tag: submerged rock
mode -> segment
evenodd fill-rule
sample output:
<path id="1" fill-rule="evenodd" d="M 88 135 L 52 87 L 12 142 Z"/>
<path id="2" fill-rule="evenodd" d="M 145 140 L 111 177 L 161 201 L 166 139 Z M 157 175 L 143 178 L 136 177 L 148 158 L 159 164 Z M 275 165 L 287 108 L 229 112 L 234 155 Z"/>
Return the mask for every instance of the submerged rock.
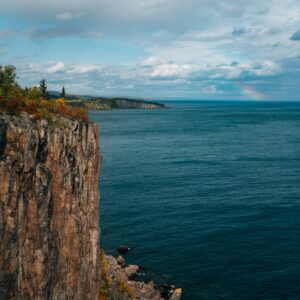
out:
<path id="1" fill-rule="evenodd" d="M 119 250 L 117 251 L 121 254 L 125 254 L 132 250 L 134 248 L 124 245 L 120 245 L 117 250 Z"/>

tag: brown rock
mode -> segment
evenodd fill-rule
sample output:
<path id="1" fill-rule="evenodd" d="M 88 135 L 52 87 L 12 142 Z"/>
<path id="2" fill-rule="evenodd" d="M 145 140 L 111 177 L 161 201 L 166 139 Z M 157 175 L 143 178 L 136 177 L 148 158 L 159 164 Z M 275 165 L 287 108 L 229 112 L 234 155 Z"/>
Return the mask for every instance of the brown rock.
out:
<path id="1" fill-rule="evenodd" d="M 125 260 L 123 256 L 119 255 L 117 258 L 117 261 L 118 263 L 122 268 L 125 267 L 126 263 L 125 265 Z"/>
<path id="2" fill-rule="evenodd" d="M 139 268 L 137 265 L 129 265 L 129 266 L 124 268 L 123 270 L 125 274 L 128 278 L 132 277 L 137 272 Z"/>
<path id="3" fill-rule="evenodd" d="M 28 114 L 22 114 L 18 117 L 0 114 L 0 298 L 11 299 L 97 299 L 99 291 L 100 272 L 99 251 L 99 191 L 98 184 L 100 165 L 98 127 L 92 123 L 81 123 L 62 118 L 58 119 L 51 125 L 44 120 L 38 121 L 32 120 Z M 57 122 L 61 126 L 54 126 Z"/>
<path id="4" fill-rule="evenodd" d="M 182 289 L 180 288 L 176 288 L 169 300 L 180 300 L 182 296 Z"/>

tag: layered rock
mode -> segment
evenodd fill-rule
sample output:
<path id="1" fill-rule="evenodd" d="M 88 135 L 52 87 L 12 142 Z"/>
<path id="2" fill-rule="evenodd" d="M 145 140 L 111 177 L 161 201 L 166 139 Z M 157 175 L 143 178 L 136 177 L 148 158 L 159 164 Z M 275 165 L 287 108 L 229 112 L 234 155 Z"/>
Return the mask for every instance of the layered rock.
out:
<path id="1" fill-rule="evenodd" d="M 100 161 L 98 134 L 98 127 L 92 123 L 81 123 L 62 118 L 54 120 L 50 123 L 44 120 L 36 121 L 25 114 L 16 117 L 0 114 L 0 299 L 98 299 L 100 282 L 99 229 L 99 192 L 98 183 L 100 167 Z"/>

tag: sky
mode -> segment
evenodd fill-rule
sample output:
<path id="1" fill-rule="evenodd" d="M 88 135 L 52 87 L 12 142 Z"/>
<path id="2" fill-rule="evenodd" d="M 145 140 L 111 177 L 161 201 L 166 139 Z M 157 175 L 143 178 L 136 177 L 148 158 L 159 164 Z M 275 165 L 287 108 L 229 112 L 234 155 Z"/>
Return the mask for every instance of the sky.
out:
<path id="1" fill-rule="evenodd" d="M 122 96 L 153 99 L 185 99 L 268 100 L 300 100 L 300 0 L 127 0 L 0 0 L 0 65 L 12 64 L 16 66 L 19 77 L 18 81 L 23 86 L 37 85 L 40 79 L 45 78 L 48 83 L 48 89 L 60 91 L 64 85 L 67 93 L 106 96 Z"/>

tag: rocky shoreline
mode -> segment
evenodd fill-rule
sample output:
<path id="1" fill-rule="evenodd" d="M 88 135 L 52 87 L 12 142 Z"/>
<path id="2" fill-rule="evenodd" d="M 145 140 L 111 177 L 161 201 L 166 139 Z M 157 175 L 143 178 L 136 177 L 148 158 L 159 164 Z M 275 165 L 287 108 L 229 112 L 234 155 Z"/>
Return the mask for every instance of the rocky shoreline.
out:
<path id="1" fill-rule="evenodd" d="M 116 258 L 110 255 L 105 255 L 103 252 L 102 257 L 102 271 L 103 279 L 105 283 L 101 285 L 107 290 L 107 299 L 119 299 L 115 292 L 119 290 L 124 294 L 122 299 L 159 300 L 180 300 L 182 295 L 182 289 L 174 286 L 164 285 L 159 287 L 152 281 L 147 283 L 142 281 L 135 280 L 135 275 L 140 271 L 141 267 L 137 265 L 127 265 L 124 257 L 120 255 Z"/>

